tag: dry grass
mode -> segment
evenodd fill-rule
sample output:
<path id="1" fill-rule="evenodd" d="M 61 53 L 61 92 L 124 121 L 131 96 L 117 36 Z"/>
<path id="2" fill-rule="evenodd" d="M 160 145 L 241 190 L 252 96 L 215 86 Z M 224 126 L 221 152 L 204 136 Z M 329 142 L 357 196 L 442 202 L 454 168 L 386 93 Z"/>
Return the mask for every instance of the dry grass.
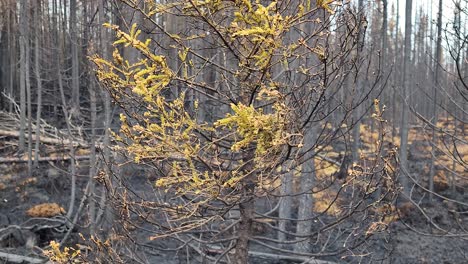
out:
<path id="1" fill-rule="evenodd" d="M 27 186 L 36 184 L 38 181 L 39 180 L 35 177 L 30 177 L 32 178 L 27 178 L 23 180 L 16 184 L 15 191 L 19 193 L 20 193 L 25 190 L 25 189 Z M 26 195 L 26 193 L 22 193 L 25 195 Z"/>
<path id="2" fill-rule="evenodd" d="M 393 222 L 399 221 L 399 217 L 400 209 L 397 209 L 394 205 L 384 204 L 376 208 L 372 208 L 372 212 L 376 214 L 381 220 L 381 223 L 387 225 Z"/>
<path id="3" fill-rule="evenodd" d="M 46 217 L 48 218 L 64 214 L 65 210 L 56 203 L 45 203 L 34 206 L 28 210 L 27 210 L 26 214 L 29 216 L 34 217 Z"/>
<path id="4" fill-rule="evenodd" d="M 338 192 L 331 190 L 326 190 L 321 192 L 313 194 L 314 200 L 313 210 L 317 213 L 325 213 L 329 215 L 335 216 L 339 216 L 342 211 L 340 208 L 339 198 L 338 196 L 338 200 L 336 197 Z"/>
<path id="5" fill-rule="evenodd" d="M 339 167 L 334 164 L 316 157 L 315 162 L 316 174 L 316 178 L 321 181 L 325 181 L 329 180 L 332 175 L 336 173 L 339 169 Z M 329 155 L 327 156 L 331 156 L 333 155 Z"/>

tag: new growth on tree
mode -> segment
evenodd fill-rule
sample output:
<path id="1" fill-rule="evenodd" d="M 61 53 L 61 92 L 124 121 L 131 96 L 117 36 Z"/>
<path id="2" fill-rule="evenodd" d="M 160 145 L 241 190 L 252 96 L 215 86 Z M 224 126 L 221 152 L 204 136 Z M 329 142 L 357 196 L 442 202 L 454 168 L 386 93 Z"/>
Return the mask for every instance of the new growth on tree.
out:
<path id="1" fill-rule="evenodd" d="M 339 122 L 332 127 L 328 118 L 337 108 L 327 98 L 335 93 L 344 79 L 340 72 L 345 60 L 350 60 L 355 45 L 342 45 L 343 50 L 330 49 L 330 25 L 336 22 L 335 11 L 350 12 L 337 1 L 308 1 L 195 0 L 166 2 L 124 0 L 125 4 L 141 14 L 146 25 L 152 24 L 153 33 L 142 25 L 133 24 L 128 31 L 114 24 L 103 25 L 115 32 L 114 51 L 111 59 L 105 59 L 97 55 L 92 56 L 98 78 L 122 109 L 120 131 L 113 134 L 115 150 L 128 158 L 128 162 L 147 167 L 157 176 L 152 184 L 155 194 L 153 199 L 131 199 L 127 190 L 114 193 L 114 201 L 126 226 L 131 225 L 130 218 L 139 217 L 157 227 L 148 234 L 151 240 L 169 238 L 177 240 L 201 256 L 218 261 L 224 258 L 236 263 L 246 263 L 252 241 L 269 249 L 278 247 L 273 243 L 286 243 L 280 251 L 286 254 L 294 253 L 287 245 L 304 244 L 317 233 L 308 234 L 279 229 L 292 238 L 288 241 L 278 241 L 273 237 L 257 237 L 254 233 L 254 224 L 261 219 L 282 220 L 273 214 L 257 206 L 258 201 L 283 199 L 278 187 L 285 173 L 302 173 L 297 182 L 316 177 L 314 172 L 305 172 L 306 165 L 311 162 L 345 130 L 350 111 L 345 109 Z M 336 199 L 349 189 L 361 190 L 353 203 L 333 220 L 338 225 L 342 220 L 362 213 L 386 200 L 391 203 L 394 193 L 390 167 L 376 154 L 369 166 L 362 167 L 356 164 L 350 173 L 349 181 L 335 186 Z M 287 194 L 292 196 L 309 197 L 338 183 L 328 174 L 303 191 Z M 357 247 L 379 227 L 370 221 L 360 227 L 362 236 L 345 248 Z M 214 258 L 209 256 L 210 244 L 220 244 L 223 253 Z M 135 50 L 138 55 L 133 61 L 125 59 L 123 53 L 127 49 Z M 219 104 L 211 119 L 207 115 L 209 103 Z M 302 221 L 312 221 L 327 212 L 333 201 L 325 211 Z M 318 256 L 323 253 L 300 252 L 300 256 Z M 382 113 L 376 111 L 376 122 L 383 123 Z M 266 226 L 278 232 L 277 226 L 267 222 Z M 380 196 L 374 195 L 377 189 L 383 188 L 385 182 L 385 187 Z M 190 241 L 203 244 L 205 249 L 193 245 Z M 186 28 L 173 27 L 182 23 Z M 235 260 L 229 257 L 235 251 Z"/>

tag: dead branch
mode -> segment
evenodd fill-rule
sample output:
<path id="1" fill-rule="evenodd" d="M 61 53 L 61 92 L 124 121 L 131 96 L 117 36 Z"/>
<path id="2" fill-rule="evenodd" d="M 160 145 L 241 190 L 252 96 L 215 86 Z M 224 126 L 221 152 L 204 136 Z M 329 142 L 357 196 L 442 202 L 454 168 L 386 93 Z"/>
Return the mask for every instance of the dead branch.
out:
<path id="1" fill-rule="evenodd" d="M 23 163 L 28 162 L 28 158 L 29 157 L 26 156 L 22 157 L 16 157 L 4 158 L 0 158 L 0 163 Z M 62 161 L 69 160 L 72 158 L 69 156 L 53 156 L 51 157 L 41 157 L 39 158 L 39 162 L 58 161 Z M 74 159 L 77 160 L 85 160 L 89 159 L 89 158 L 88 154 L 83 156 L 75 156 Z M 34 162 L 34 157 L 33 160 Z"/>
<path id="2" fill-rule="evenodd" d="M 273 254 L 261 252 L 249 251 L 249 254 L 251 257 L 262 258 L 270 259 L 275 260 L 281 260 L 292 261 L 307 264 L 337 264 L 334 262 L 326 261 L 322 260 L 318 260 L 313 258 L 308 257 L 294 256 L 275 254 Z"/>
<path id="3" fill-rule="evenodd" d="M 53 138 L 49 137 L 39 136 L 39 140 L 43 143 L 53 144 L 68 145 L 73 144 L 73 146 L 78 147 L 84 147 L 85 149 L 89 145 L 85 142 L 80 140 L 76 140 L 72 141 L 67 139 Z M 4 130 L 0 130 L 0 136 L 20 137 L 20 132 L 18 131 Z M 33 134 L 31 138 L 36 141 L 37 135 Z M 27 133 L 25 136 L 28 137 Z"/>
<path id="4" fill-rule="evenodd" d="M 43 264 L 43 263 L 47 264 L 51 264 L 52 262 L 37 258 L 35 258 L 14 254 L 2 252 L 0 252 L 0 259 L 3 259 L 7 261 L 7 262 L 16 263 L 24 263 Z"/>
<path id="5" fill-rule="evenodd" d="M 323 160 L 333 164 L 337 166 L 337 167 L 341 167 L 342 165 L 342 163 L 326 156 L 322 154 L 316 154 L 317 156 Z"/>

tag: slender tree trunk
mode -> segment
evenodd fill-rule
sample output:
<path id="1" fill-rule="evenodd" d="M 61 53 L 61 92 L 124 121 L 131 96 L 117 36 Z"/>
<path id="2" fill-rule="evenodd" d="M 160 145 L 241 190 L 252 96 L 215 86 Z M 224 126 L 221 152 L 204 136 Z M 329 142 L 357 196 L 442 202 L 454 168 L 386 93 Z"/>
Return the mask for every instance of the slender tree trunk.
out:
<path id="1" fill-rule="evenodd" d="M 287 161 L 283 163 L 280 194 L 280 201 L 278 215 L 279 219 L 278 224 L 278 229 L 279 227 L 277 239 L 283 244 L 279 245 L 286 249 L 290 247 L 290 244 L 286 244 L 287 237 L 286 233 L 293 223 L 291 223 L 293 207 L 293 197 L 291 196 L 293 193 L 294 172 L 290 170 L 290 162 L 294 161 Z M 298 59 L 292 61 L 286 66 L 282 66 L 283 70 L 287 73 L 288 78 L 292 79 L 296 86 L 300 81 L 298 77 L 291 69 L 300 66 L 301 61 Z M 287 33 L 287 43 L 294 43 L 301 37 L 296 30 L 292 30 Z M 287 14 L 292 14 L 296 6 L 292 3 L 287 11 Z M 293 89 L 288 89 L 288 92 L 292 92 Z M 304 31 L 308 29 L 302 28 L 300 29 Z M 286 77 L 283 77 L 285 80 L 286 82 Z"/>
<path id="2" fill-rule="evenodd" d="M 387 72 L 387 66 L 386 68 L 387 62 L 386 63 L 387 55 L 387 38 L 388 20 L 387 22 L 388 16 L 388 4 L 387 0 L 383 0 L 383 16 L 381 38 L 382 43 L 381 50 L 381 60 L 382 74 L 383 78 L 386 78 Z M 382 189 L 378 188 L 375 195 L 376 197 L 380 197 L 381 195 Z M 386 95 L 388 95 L 386 100 L 388 100 L 389 94 Z M 388 91 L 388 88 L 384 90 Z M 372 122 L 373 125 L 376 122 Z"/>
<path id="3" fill-rule="evenodd" d="M 59 47 L 62 43 L 60 35 L 60 32 L 64 32 L 62 30 L 63 24 L 61 16 L 59 13 L 60 6 L 61 4 L 61 0 L 53 0 L 52 15 L 51 24 L 51 28 L 53 31 L 53 38 L 52 42 Z M 59 102 L 60 100 L 58 96 L 53 97 L 53 109 L 54 113 L 58 113 L 59 111 Z M 54 94 L 59 94 L 59 92 L 58 85 L 54 85 L 53 90 L 52 90 Z M 59 115 L 56 115 L 56 116 L 55 120 L 57 124 L 59 120 Z M 57 59 L 55 60 L 56 64 L 59 60 Z M 55 66 L 54 68 L 58 66 L 54 65 Z"/>
<path id="4" fill-rule="evenodd" d="M 315 172 L 315 160 L 314 162 L 315 151 L 314 147 L 317 139 L 317 130 L 320 123 L 318 122 L 309 122 L 304 128 L 303 132 L 304 138 L 304 146 L 302 147 L 301 172 L 299 183 L 300 194 L 298 197 L 298 212 L 296 229 L 296 233 L 300 236 L 310 233 L 312 228 L 312 221 L 308 220 L 312 216 L 314 204 L 312 193 L 312 190 L 316 175 Z M 328 18 L 328 14 L 322 10 L 315 15 L 323 20 L 322 24 L 314 26 L 310 25 L 302 29 L 305 32 L 313 32 L 317 29 L 327 24 Z M 308 252 L 310 245 L 310 239 L 306 237 L 296 237 L 296 239 L 300 239 L 301 241 L 294 245 L 294 251 L 299 252 Z M 305 58 L 304 66 L 309 67 L 313 67 L 313 65 L 320 65 L 319 67 L 326 71 L 325 66 L 316 58 Z M 297 83 L 301 82 L 299 74 L 291 73 L 295 75 L 294 79 Z M 321 45 L 325 46 L 322 39 L 311 40 L 311 41 L 318 41 Z M 320 85 L 327 85 L 324 83 L 320 83 Z"/>
<path id="5" fill-rule="evenodd" d="M 396 95 L 401 83 L 400 84 L 400 79 L 398 67 L 396 67 L 395 70 L 395 74 L 393 74 L 393 85 L 392 90 L 393 88 L 392 101 L 392 119 L 393 123 L 392 130 L 392 142 L 393 142 L 397 135 L 397 102 L 399 101 L 397 96 Z M 395 33 L 395 43 L 394 64 L 395 66 L 399 65 L 399 61 L 401 61 L 397 58 L 399 57 L 399 22 L 399 0 L 397 0 L 396 18 Z"/>
<path id="6" fill-rule="evenodd" d="M 431 120 L 435 126 L 438 121 L 437 112 L 437 105 L 438 99 L 437 90 L 439 86 L 439 82 L 440 68 L 442 53 L 442 49 L 441 45 L 442 41 L 442 0 L 439 0 L 439 4 L 437 24 L 437 33 L 436 56 L 435 74 L 434 76 L 433 93 L 432 117 Z M 436 131 L 433 126 L 432 133 L 432 138 L 431 159 L 429 177 L 429 199 L 431 203 L 433 199 L 434 184 L 435 165 L 437 146 L 437 142 Z"/>
<path id="7" fill-rule="evenodd" d="M 80 96 L 79 69 L 78 44 L 77 15 L 77 0 L 70 0 L 70 19 L 69 23 L 70 33 L 70 38 L 72 66 L 71 65 L 72 75 L 72 93 L 71 108 L 72 106 L 71 114 L 74 116 L 79 116 L 80 110 Z"/>
<path id="8" fill-rule="evenodd" d="M 97 209 L 96 202 L 97 197 L 95 184 L 93 178 L 97 172 L 96 168 L 89 171 L 90 181 L 90 218 L 94 225 L 92 233 L 94 233 L 101 221 L 104 215 L 108 217 L 107 222 L 111 223 L 110 216 L 111 218 L 110 208 L 105 207 L 106 201 L 106 195 L 104 185 L 101 189 L 101 198 L 99 202 L 99 209 Z M 107 164 L 111 164 L 110 145 L 110 132 L 111 114 L 110 95 L 103 89 L 99 89 L 102 95 L 104 106 L 104 133 L 103 146 L 104 159 Z M 89 90 L 91 102 L 91 116 L 93 127 L 96 125 L 96 118 L 97 111 L 96 107 L 97 103 L 96 98 L 96 93 L 95 89 L 100 85 L 93 80 L 91 80 L 92 85 L 92 89 Z M 108 57 L 107 47 L 105 43 L 109 41 L 105 27 L 100 27 L 99 30 L 99 50 L 103 59 Z M 105 15 L 105 0 L 100 0 L 97 7 L 99 16 L 98 19 L 100 25 L 106 22 Z M 97 162 L 96 149 L 94 149 L 94 157 L 90 158 Z M 108 166 L 104 167 L 108 176 L 111 173 Z M 95 140 L 96 135 L 95 128 L 93 130 L 93 140 Z M 104 227 L 107 231 L 110 225 L 105 225 Z"/>
<path id="9" fill-rule="evenodd" d="M 382 63 L 382 71 L 385 78 L 387 61 L 386 62 L 387 56 L 387 45 L 388 47 L 387 40 L 388 20 L 388 0 L 383 0 L 383 13 L 382 30 L 381 35 L 382 33 L 381 39 L 382 37 L 381 59 Z"/>
<path id="10" fill-rule="evenodd" d="M 29 31 L 29 4 L 22 0 L 21 5 L 21 54 L 21 74 L 22 78 L 21 81 L 22 85 L 20 93 L 20 106 L 21 110 L 20 121 L 20 140 L 19 145 L 20 151 L 25 151 L 25 141 L 26 119 L 28 122 L 27 126 L 28 130 L 28 145 L 27 149 L 28 159 L 28 175 L 31 176 L 32 170 L 32 112 L 31 101 L 30 72 L 30 59 L 29 40 L 30 36 Z"/>
<path id="11" fill-rule="evenodd" d="M 19 24 L 20 32 L 20 94 L 20 126 L 19 149 L 20 152 L 24 152 L 25 148 L 25 141 L 26 119 L 26 66 L 27 68 L 26 62 L 27 58 L 26 53 L 28 50 L 28 27 L 27 0 L 21 0 L 20 5 L 20 26 Z"/>
<path id="12" fill-rule="evenodd" d="M 9 45 L 10 57 L 9 61 L 10 65 L 9 76 L 9 84 L 8 95 L 14 98 L 14 88 L 17 83 L 17 73 L 16 75 L 17 69 L 16 65 L 17 55 L 17 47 L 15 35 L 12 33 L 16 31 L 16 6 L 9 12 L 9 32 L 7 33 L 9 38 Z M 9 101 L 9 106 L 8 108 L 9 112 L 13 112 L 13 102 Z"/>
<path id="13" fill-rule="evenodd" d="M 246 197 L 248 197 L 246 201 L 239 204 L 240 214 L 241 219 L 239 224 L 237 233 L 238 237 L 235 248 L 235 256 L 234 263 L 239 264 L 244 264 L 248 263 L 249 242 L 252 232 L 252 226 L 254 214 L 254 201 L 252 197 L 254 187 L 246 186 L 245 191 Z"/>
<path id="14" fill-rule="evenodd" d="M 243 191 L 242 200 L 239 204 L 240 216 L 240 220 L 237 231 L 238 237 L 235 247 L 235 256 L 234 263 L 239 264 L 244 264 L 248 263 L 249 242 L 252 235 L 252 226 L 254 217 L 255 207 L 254 199 L 255 181 L 256 174 L 254 170 L 254 145 L 243 154 L 243 159 L 247 162 L 242 170 L 247 176 L 243 181 Z M 244 102 L 248 100 L 243 96 Z"/>
<path id="15" fill-rule="evenodd" d="M 25 67 L 25 83 L 26 87 L 27 105 L 27 110 L 28 132 L 28 168 L 28 174 L 31 178 L 32 174 L 32 149 L 33 145 L 32 134 L 33 133 L 32 128 L 32 99 L 30 77 L 30 61 L 29 38 L 28 38 L 27 42 L 25 58 L 26 58 Z"/>
<path id="16" fill-rule="evenodd" d="M 35 16 L 34 19 L 35 23 L 35 44 L 34 48 L 35 66 L 35 73 L 37 88 L 37 98 L 36 121 L 36 137 L 34 157 L 34 167 L 38 167 L 39 163 L 40 143 L 40 136 L 39 138 L 40 132 L 41 115 L 42 99 L 42 83 L 40 71 L 40 59 L 39 48 L 40 42 L 39 44 L 40 27 L 39 14 L 41 9 L 40 1 L 38 1 L 34 12 Z"/>
<path id="17" fill-rule="evenodd" d="M 402 114 L 400 132 L 401 141 L 400 150 L 400 179 L 403 186 L 404 193 L 409 194 L 409 180 L 407 175 L 404 174 L 409 173 L 408 168 L 408 140 L 409 118 L 409 97 L 408 97 L 410 85 L 410 75 L 409 73 L 411 69 L 411 45 L 412 23 L 412 0 L 406 0 L 405 27 L 404 61 L 403 62 L 403 80 L 402 95 L 403 99 L 402 106 Z"/>
<path id="18" fill-rule="evenodd" d="M 104 104 L 104 113 L 105 117 L 104 128 L 104 135 L 103 142 L 104 146 L 103 150 L 104 160 L 109 164 L 111 164 L 110 134 L 112 118 L 111 98 L 108 92 L 102 89 Z M 100 33 L 101 39 L 100 45 L 102 53 L 103 58 L 108 58 L 109 54 L 107 47 L 107 42 L 111 40 L 107 31 L 104 27 L 101 27 Z M 99 19 L 101 24 L 106 22 L 105 15 L 104 4 L 106 0 L 100 0 L 99 5 Z M 105 210 L 107 221 L 111 223 L 112 214 L 111 209 L 106 207 L 105 209 L 103 207 L 98 213 L 96 222 L 98 222 L 104 212 L 101 210 Z M 105 202 L 104 187 L 102 189 L 102 197 L 100 203 L 101 206 L 104 206 Z M 110 175 L 111 173 L 108 166 L 105 167 L 107 175 Z M 109 226 L 105 226 L 106 230 Z"/>
<path id="19" fill-rule="evenodd" d="M 278 218 L 279 216 L 278 226 L 279 229 L 278 234 L 278 241 L 282 242 L 286 241 L 286 236 L 285 231 L 287 231 L 290 224 L 290 221 L 293 204 L 292 203 L 292 199 L 291 195 L 293 191 L 293 171 L 288 171 L 288 168 L 283 168 L 284 174 L 282 179 L 281 186 L 279 212 Z"/>
<path id="20" fill-rule="evenodd" d="M 90 140 L 90 161 L 88 185 L 88 190 L 89 196 L 88 200 L 89 206 L 88 211 L 90 226 L 90 233 L 95 236 L 96 228 L 96 203 L 95 184 L 95 178 L 97 170 L 96 146 L 95 148 L 96 138 L 96 129 L 97 111 L 96 106 L 97 102 L 96 97 L 96 83 L 91 76 L 88 83 L 88 89 L 90 101 L 90 127 L 91 131 Z M 99 7 L 98 5 L 99 13 L 99 25 L 103 24 L 101 15 L 101 5 L 102 1 L 99 1 Z M 85 12 L 84 16 L 86 20 L 91 21 L 92 18 Z M 93 10 L 94 3 L 89 8 Z M 87 11 L 87 7 L 85 6 L 84 10 Z M 90 71 L 90 67 L 88 67 L 87 71 Z M 100 27 L 99 31 L 100 33 L 102 29 Z M 102 36 L 100 36 L 100 40 L 102 40 Z M 84 40 L 87 40 L 86 36 Z"/>
<path id="21" fill-rule="evenodd" d="M 64 88 L 62 76 L 62 60 L 63 56 L 62 52 L 64 47 L 61 46 L 58 38 L 59 34 L 57 34 L 56 44 L 59 48 L 59 52 L 57 52 L 56 57 L 58 86 L 62 103 L 62 109 L 65 119 L 68 135 L 72 139 L 72 131 L 70 121 L 70 114 L 67 109 L 67 103 Z M 67 218 L 71 220 L 73 215 L 76 195 L 76 171 L 75 148 L 73 145 L 72 141 L 70 141 L 69 149 L 70 161 L 71 186 L 70 200 L 67 212 Z"/>
<path id="22" fill-rule="evenodd" d="M 71 186 L 70 200 L 67 212 L 67 219 L 71 219 L 73 214 L 76 194 L 76 170 L 75 149 L 73 145 L 72 140 L 69 147 L 70 161 Z M 62 101 L 62 107 L 66 121 L 68 134 L 70 138 L 72 137 L 71 126 L 68 112 L 66 109 L 67 105 L 66 102 L 61 73 L 60 66 L 58 68 L 58 72 L 59 88 Z"/>
<path id="23" fill-rule="evenodd" d="M 461 19 L 462 10 L 460 1 L 459 1 L 455 8 L 454 17 L 454 30 L 458 36 L 462 35 L 463 30 L 465 30 L 464 34 L 466 37 L 466 22 L 464 28 L 462 28 Z M 455 61 L 455 65 L 454 73 L 456 70 L 457 65 L 460 65 L 460 61 L 465 61 L 466 57 L 464 56 L 466 55 L 461 48 L 461 39 L 457 38 L 455 41 L 455 48 L 458 52 L 458 55 Z M 457 160 L 454 158 L 452 162 L 452 171 L 450 181 L 450 186 L 453 193 L 456 189 L 456 185 L 455 180 L 457 175 L 456 174 Z M 466 135 L 464 130 L 465 126 L 465 122 L 460 122 L 456 119 L 454 119 L 454 137 L 458 136 L 458 125 L 460 125 L 462 129 L 461 130 L 461 135 Z M 457 109 L 461 116 L 465 110 L 468 102 L 462 102 L 462 109 Z M 453 142 L 452 154 L 457 152 L 457 147 L 456 142 Z M 465 71 L 466 74 L 467 65 L 468 64 L 464 63 L 465 67 L 461 66 L 461 72 Z M 458 81 L 458 86 L 461 83 Z M 457 93 L 457 91 L 454 92 Z"/>
<path id="24" fill-rule="evenodd" d="M 362 105 L 360 104 L 356 106 L 353 113 L 354 125 L 352 132 L 353 141 L 352 148 L 352 152 L 353 162 L 357 162 L 359 159 L 360 137 L 360 127 L 361 123 L 360 119 L 362 114 Z M 358 37 L 358 43 L 356 53 L 356 61 L 357 65 L 360 65 L 361 53 L 362 49 L 364 45 L 364 41 L 363 22 L 364 19 L 363 0 L 359 0 L 358 3 Z M 359 73 L 359 66 L 357 66 L 356 70 L 355 89 L 355 95 L 358 100 L 359 101 L 364 89 L 362 79 Z"/>
<path id="25" fill-rule="evenodd" d="M 299 235 L 310 234 L 312 227 L 312 221 L 309 219 L 312 217 L 313 201 L 312 190 L 315 180 L 315 163 L 314 158 L 315 154 L 314 147 L 316 140 L 317 129 L 313 123 L 313 126 L 306 130 L 304 137 L 304 149 L 308 152 L 304 153 L 301 171 L 301 182 L 300 189 L 301 195 L 299 200 L 298 213 L 298 220 L 296 232 Z M 295 245 L 295 252 L 310 252 L 310 239 L 301 237 L 302 241 Z"/>
<path id="26" fill-rule="evenodd" d="M 254 217 L 255 207 L 254 198 L 255 184 L 257 175 L 256 174 L 254 161 L 255 157 L 255 145 L 251 144 L 244 152 L 241 157 L 245 162 L 241 170 L 246 176 L 242 181 L 242 189 L 243 191 L 239 205 L 240 215 L 240 220 L 237 231 L 238 237 L 236 241 L 234 261 L 235 264 L 247 264 L 248 262 L 249 243 L 252 235 L 252 226 Z M 239 97 L 239 101 L 246 105 L 248 104 L 250 95 L 247 91 L 242 91 Z"/>
<path id="27" fill-rule="evenodd" d="M 0 12 L 5 18 L 0 19 L 0 30 L 3 32 L 0 35 L 0 109 L 3 110 L 7 109 L 7 99 L 1 94 L 8 94 L 8 87 L 9 79 L 8 81 L 9 75 L 10 63 L 8 53 L 11 52 L 10 47 L 9 35 L 10 19 L 9 3 L 3 3 L 4 6 Z"/>
<path id="28" fill-rule="evenodd" d="M 96 99 L 95 84 L 92 80 L 88 88 L 90 99 L 91 129 L 90 146 L 90 158 L 89 179 L 90 183 L 89 184 L 89 207 L 90 229 L 90 233 L 93 234 L 95 233 L 96 224 L 95 219 L 96 221 L 96 213 L 95 190 L 95 182 L 94 178 L 96 175 L 96 149 L 95 145 L 96 139 Z"/>

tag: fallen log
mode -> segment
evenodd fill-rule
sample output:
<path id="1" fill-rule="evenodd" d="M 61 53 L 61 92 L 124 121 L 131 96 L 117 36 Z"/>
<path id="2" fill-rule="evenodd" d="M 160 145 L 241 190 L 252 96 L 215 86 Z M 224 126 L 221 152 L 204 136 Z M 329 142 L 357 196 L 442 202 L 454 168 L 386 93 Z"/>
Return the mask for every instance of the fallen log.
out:
<path id="1" fill-rule="evenodd" d="M 81 147 L 86 148 L 90 146 L 87 142 L 79 140 L 73 140 L 56 138 L 41 136 L 39 136 L 39 141 L 43 143 L 59 145 L 67 145 L 73 144 L 73 146 L 77 147 Z M 2 130 L 0 129 L 0 136 L 20 137 L 20 131 Z M 37 139 L 37 135 L 33 134 L 32 137 L 33 142 Z M 25 133 L 25 138 L 27 138 L 29 134 Z"/>
<path id="2" fill-rule="evenodd" d="M 52 263 L 52 262 L 45 260 L 42 259 L 29 257 L 20 255 L 2 252 L 0 252 L 0 259 L 6 260 L 7 264 L 8 262 L 13 263 L 23 263 L 42 264 L 48 264 Z"/>
<path id="3" fill-rule="evenodd" d="M 334 262 L 322 260 L 319 260 L 312 257 L 296 256 L 284 255 L 267 253 L 261 252 L 249 251 L 249 255 L 252 257 L 270 259 L 270 260 L 285 261 L 292 261 L 307 264 L 337 264 Z"/>
<path id="4" fill-rule="evenodd" d="M 0 158 L 0 163 L 23 163 L 28 162 L 28 158 L 29 157 L 26 156 L 22 157 L 14 157 Z M 39 162 L 58 161 L 62 161 L 69 160 L 72 158 L 69 156 L 53 156 L 51 157 L 41 157 L 39 158 Z M 75 156 L 74 159 L 77 160 L 86 160 L 90 158 L 90 156 L 86 155 L 84 156 Z M 33 156 L 32 161 L 34 161 L 34 157 Z"/>

